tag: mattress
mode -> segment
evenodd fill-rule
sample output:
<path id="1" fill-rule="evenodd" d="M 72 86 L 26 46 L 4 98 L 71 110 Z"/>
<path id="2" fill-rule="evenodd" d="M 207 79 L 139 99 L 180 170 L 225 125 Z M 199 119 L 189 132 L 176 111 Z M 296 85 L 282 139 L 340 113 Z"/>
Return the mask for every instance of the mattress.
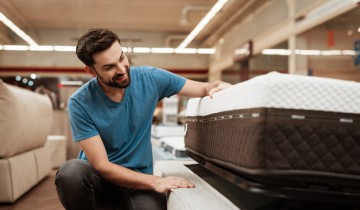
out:
<path id="1" fill-rule="evenodd" d="M 271 185 L 309 185 L 340 186 L 346 188 L 360 188 L 360 83 L 333 79 L 283 74 L 272 72 L 235 85 L 215 94 L 212 99 L 208 97 L 191 99 L 188 103 L 185 130 L 185 147 L 188 152 L 204 159 L 229 171 L 260 183 Z"/>
<path id="2" fill-rule="evenodd" d="M 184 134 L 184 126 L 182 125 L 152 125 L 151 133 L 152 137 L 159 139 L 159 138 L 171 136 L 183 136 Z"/>
<path id="3" fill-rule="evenodd" d="M 181 136 L 175 136 L 163 137 L 160 139 L 161 143 L 161 147 L 164 148 L 164 151 L 171 153 L 174 157 L 179 158 L 184 158 L 188 156 L 185 153 L 185 146 L 184 141 L 184 137 L 183 135 Z"/>

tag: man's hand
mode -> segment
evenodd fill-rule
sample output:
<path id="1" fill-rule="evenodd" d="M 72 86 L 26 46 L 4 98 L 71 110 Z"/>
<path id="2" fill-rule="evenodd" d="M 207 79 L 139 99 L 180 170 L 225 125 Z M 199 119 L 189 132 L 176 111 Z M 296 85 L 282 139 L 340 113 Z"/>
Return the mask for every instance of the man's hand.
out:
<path id="1" fill-rule="evenodd" d="M 193 188 L 196 186 L 185 178 L 169 176 L 170 177 L 157 177 L 154 182 L 154 190 L 160 193 L 164 193 L 169 191 L 173 189 L 182 188 Z"/>
<path id="2" fill-rule="evenodd" d="M 231 86 L 231 84 L 222 81 L 204 82 L 199 82 L 187 79 L 185 84 L 183 88 L 180 90 L 179 95 L 191 97 L 203 97 L 208 96 L 212 97 L 215 92 L 218 92 Z"/>
<path id="3" fill-rule="evenodd" d="M 218 92 L 231 86 L 231 84 L 224 82 L 218 82 L 220 83 L 216 84 L 216 86 L 211 88 L 208 92 L 208 94 L 210 97 L 211 98 L 212 98 L 214 93 Z"/>

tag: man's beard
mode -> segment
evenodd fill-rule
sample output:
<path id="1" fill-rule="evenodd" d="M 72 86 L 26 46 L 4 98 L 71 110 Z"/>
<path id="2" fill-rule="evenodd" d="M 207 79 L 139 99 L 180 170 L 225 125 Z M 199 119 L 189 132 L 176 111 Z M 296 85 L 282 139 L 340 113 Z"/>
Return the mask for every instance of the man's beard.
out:
<path id="1" fill-rule="evenodd" d="M 110 82 L 105 81 L 99 74 L 98 77 L 102 82 L 104 84 L 111 87 L 120 88 L 126 88 L 130 85 L 131 81 L 130 72 L 130 68 L 128 67 L 126 67 L 126 73 L 124 74 L 116 74 L 112 79 Z M 118 83 L 117 79 L 122 77 L 124 76 L 127 76 L 127 79 L 123 81 L 119 82 Z"/>

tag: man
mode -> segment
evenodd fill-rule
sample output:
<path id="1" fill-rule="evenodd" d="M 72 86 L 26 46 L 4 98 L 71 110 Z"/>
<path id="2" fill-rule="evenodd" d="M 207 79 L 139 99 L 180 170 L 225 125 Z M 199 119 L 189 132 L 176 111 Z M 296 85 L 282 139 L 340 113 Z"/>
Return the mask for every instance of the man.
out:
<path id="1" fill-rule="evenodd" d="M 73 140 L 79 143 L 82 149 L 77 160 L 67 161 L 58 171 L 55 182 L 60 200 L 66 209 L 70 210 L 93 209 L 98 209 L 105 206 L 115 209 L 166 209 L 166 199 L 164 193 L 177 188 L 193 188 L 194 186 L 190 181 L 179 177 L 160 177 L 152 175 L 153 171 L 153 163 L 150 136 L 152 117 L 157 104 L 162 98 L 177 94 L 193 97 L 211 96 L 216 92 L 225 88 L 230 85 L 219 81 L 211 83 L 198 82 L 186 79 L 161 69 L 145 66 L 130 66 L 127 58 L 122 49 L 120 39 L 111 31 L 104 29 L 91 29 L 79 39 L 76 50 L 77 56 L 85 65 L 84 71 L 95 77 L 81 87 L 69 98 L 68 107 Z"/>

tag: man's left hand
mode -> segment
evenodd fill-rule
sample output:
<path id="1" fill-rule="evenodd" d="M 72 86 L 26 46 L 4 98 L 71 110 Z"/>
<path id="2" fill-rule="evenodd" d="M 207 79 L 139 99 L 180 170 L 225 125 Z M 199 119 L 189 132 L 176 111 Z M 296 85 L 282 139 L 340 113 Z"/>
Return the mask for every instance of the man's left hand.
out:
<path id="1" fill-rule="evenodd" d="M 208 96 L 209 94 L 210 98 L 212 98 L 214 93 L 218 92 L 231 86 L 233 86 L 229 83 L 224 82 L 220 82 L 218 85 L 212 88 L 208 91 Z"/>

